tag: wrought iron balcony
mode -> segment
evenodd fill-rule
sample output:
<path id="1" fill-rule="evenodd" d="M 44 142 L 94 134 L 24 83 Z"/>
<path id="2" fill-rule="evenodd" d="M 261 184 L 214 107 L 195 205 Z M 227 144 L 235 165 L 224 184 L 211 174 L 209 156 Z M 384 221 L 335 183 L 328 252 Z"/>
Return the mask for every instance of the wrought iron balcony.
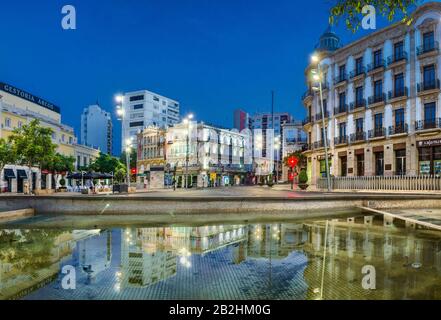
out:
<path id="1" fill-rule="evenodd" d="M 369 130 L 368 137 L 369 135 L 369 139 L 384 137 L 386 136 L 386 129 L 384 128 L 376 128 L 372 130 Z"/>
<path id="2" fill-rule="evenodd" d="M 352 111 L 359 108 L 366 108 L 367 106 L 366 99 L 361 99 L 351 103 L 349 107 L 349 111 Z"/>
<path id="3" fill-rule="evenodd" d="M 341 74 L 335 78 L 334 83 L 334 84 L 338 84 L 347 80 L 348 80 L 347 78 L 347 74 L 345 73 L 346 74 Z"/>
<path id="4" fill-rule="evenodd" d="M 305 126 L 307 124 L 308 124 L 312 122 L 312 118 L 313 117 L 309 116 L 307 117 L 302 121 L 302 125 Z"/>
<path id="5" fill-rule="evenodd" d="M 334 108 L 334 115 L 340 114 L 348 112 L 348 105 L 346 104 L 342 105 L 339 105 L 341 106 Z"/>
<path id="6" fill-rule="evenodd" d="M 366 73 L 366 69 L 363 65 L 362 67 L 351 72 L 350 73 L 350 79 L 352 79 L 360 75 L 362 75 Z"/>
<path id="7" fill-rule="evenodd" d="M 408 93 L 409 93 L 408 87 L 403 87 L 393 91 L 389 91 L 388 96 L 389 100 L 392 99 L 402 97 L 408 97 Z"/>
<path id="8" fill-rule="evenodd" d="M 389 135 L 393 135 L 402 134 L 408 133 L 408 124 L 406 123 L 397 123 L 396 125 L 392 126 L 389 127 Z"/>
<path id="9" fill-rule="evenodd" d="M 334 140 L 334 144 L 336 145 L 347 144 L 348 142 L 348 136 L 338 136 L 340 137 L 335 137 Z"/>
<path id="10" fill-rule="evenodd" d="M 309 144 L 307 143 L 303 145 L 302 148 L 302 152 L 304 152 L 312 150 L 312 144 Z"/>
<path id="11" fill-rule="evenodd" d="M 438 41 L 434 41 L 433 43 L 428 44 L 417 47 L 417 55 L 420 56 L 420 55 L 434 51 L 439 51 L 439 43 Z"/>
<path id="12" fill-rule="evenodd" d="M 314 149 L 324 148 L 325 147 L 324 142 L 324 140 L 320 140 L 322 141 L 318 141 L 314 142 Z M 327 141 L 327 145 L 329 148 L 330 143 L 328 139 Z"/>
<path id="13" fill-rule="evenodd" d="M 385 60 L 384 59 L 380 59 L 380 60 L 375 62 L 368 65 L 367 72 L 370 72 L 377 69 L 381 68 L 385 68 L 386 64 Z"/>
<path id="14" fill-rule="evenodd" d="M 415 130 L 418 131 L 424 130 L 441 128 L 441 118 L 432 118 L 434 119 L 430 119 L 420 120 L 415 122 Z"/>
<path id="15" fill-rule="evenodd" d="M 304 100 L 309 97 L 314 95 L 314 91 L 312 89 L 308 89 L 302 96 L 302 100 Z"/>
<path id="16" fill-rule="evenodd" d="M 368 102 L 369 105 L 377 103 L 384 102 L 386 101 L 386 95 L 384 94 L 380 94 L 382 95 L 376 95 L 369 97 Z"/>
<path id="17" fill-rule="evenodd" d="M 357 142 L 362 142 L 367 140 L 366 137 L 366 132 L 362 131 L 358 132 L 351 134 L 350 138 L 350 142 L 352 143 Z"/>
<path id="18" fill-rule="evenodd" d="M 315 116 L 315 120 L 318 121 L 322 120 L 322 117 L 323 119 L 321 112 L 320 114 L 316 114 Z M 328 118 L 329 118 L 329 113 L 327 110 L 325 113 L 325 119 Z"/>
<path id="19" fill-rule="evenodd" d="M 438 79 L 434 79 L 432 80 L 425 81 L 423 82 L 418 84 L 417 89 L 418 93 L 430 90 L 439 89 L 440 89 L 440 80 Z"/>
<path id="20" fill-rule="evenodd" d="M 387 62 L 388 65 L 405 60 L 408 60 L 408 56 L 407 52 L 403 51 L 399 53 L 395 55 L 395 54 L 391 56 L 388 57 Z"/>

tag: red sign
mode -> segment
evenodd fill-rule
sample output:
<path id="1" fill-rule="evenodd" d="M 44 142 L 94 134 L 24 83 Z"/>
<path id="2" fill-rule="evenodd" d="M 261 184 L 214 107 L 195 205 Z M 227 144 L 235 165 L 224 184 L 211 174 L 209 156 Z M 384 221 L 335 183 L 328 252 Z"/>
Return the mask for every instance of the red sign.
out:
<path id="1" fill-rule="evenodd" d="M 290 168 L 293 168 L 297 166 L 298 162 L 298 158 L 294 156 L 290 157 L 288 160 L 288 164 Z"/>
<path id="2" fill-rule="evenodd" d="M 131 174 L 134 175 L 138 174 L 137 173 L 137 169 L 136 168 L 132 168 L 131 170 Z"/>

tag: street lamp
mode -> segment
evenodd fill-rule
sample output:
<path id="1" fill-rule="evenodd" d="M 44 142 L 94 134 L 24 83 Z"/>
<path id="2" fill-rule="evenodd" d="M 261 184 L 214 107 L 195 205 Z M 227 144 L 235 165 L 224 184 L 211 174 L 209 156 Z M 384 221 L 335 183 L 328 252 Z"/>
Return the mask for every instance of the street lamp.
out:
<path id="1" fill-rule="evenodd" d="M 192 128 L 191 124 L 191 120 L 195 117 L 194 116 L 193 114 L 189 114 L 183 121 L 184 124 L 187 125 L 186 145 L 186 162 L 185 179 L 185 183 L 184 185 L 187 190 L 188 188 L 188 176 L 189 158 L 190 154 L 189 153 L 190 133 L 191 128 Z"/>
<path id="2" fill-rule="evenodd" d="M 328 148 L 326 128 L 323 95 L 322 78 L 323 76 L 321 72 L 320 59 L 318 55 L 314 54 L 311 58 L 312 62 L 317 65 L 317 70 L 312 70 L 313 80 L 319 82 L 320 103 L 322 118 L 323 136 L 325 152 L 325 158 L 326 170 L 327 184 L 328 192 L 331 192 L 331 184 L 329 164 L 328 153 Z"/>
<path id="3" fill-rule="evenodd" d="M 130 171 L 130 159 L 131 155 L 133 138 L 130 138 L 126 140 L 126 150 L 125 148 L 126 155 L 127 173 L 127 178 L 128 188 L 130 188 L 131 181 L 130 176 L 131 172 Z"/>
<path id="4" fill-rule="evenodd" d="M 276 183 L 278 183 L 279 171 L 279 163 L 280 149 L 281 145 L 280 136 L 277 136 L 275 139 L 274 147 L 276 151 L 276 156 L 277 154 L 274 164 L 276 176 Z"/>

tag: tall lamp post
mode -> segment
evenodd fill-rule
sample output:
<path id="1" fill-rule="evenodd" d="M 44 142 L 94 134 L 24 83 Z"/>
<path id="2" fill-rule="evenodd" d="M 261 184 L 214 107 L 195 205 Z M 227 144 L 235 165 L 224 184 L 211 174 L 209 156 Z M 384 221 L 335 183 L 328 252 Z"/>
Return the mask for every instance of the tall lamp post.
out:
<path id="1" fill-rule="evenodd" d="M 131 170 L 130 166 L 131 156 L 132 146 L 133 138 L 130 138 L 126 140 L 126 150 L 125 148 L 126 156 L 127 174 L 127 180 L 128 186 L 130 189 L 131 181 Z"/>
<path id="2" fill-rule="evenodd" d="M 130 189 L 130 155 L 132 148 L 132 146 L 133 138 L 127 138 L 125 142 L 126 161 L 127 167 L 127 172 L 126 177 L 128 186 Z M 115 100 L 117 104 L 116 108 L 116 112 L 118 117 L 118 120 L 122 121 L 123 131 L 124 129 L 124 121 L 126 113 L 125 112 L 123 106 L 124 96 L 122 95 L 115 95 Z"/>
<path id="3" fill-rule="evenodd" d="M 323 96 L 323 89 L 322 85 L 323 77 L 321 70 L 320 64 L 321 62 L 319 56 L 315 53 L 311 58 L 312 62 L 317 65 L 317 69 L 312 71 L 314 81 L 316 81 L 319 83 L 320 103 L 322 118 L 323 138 L 324 142 L 325 156 L 326 171 L 327 183 L 328 192 L 331 192 L 331 184 L 329 164 L 328 153 L 328 148 L 327 137 L 324 107 Z"/>
<path id="4" fill-rule="evenodd" d="M 184 124 L 187 125 L 186 145 L 186 160 L 185 179 L 185 183 L 184 185 L 187 190 L 188 188 L 188 176 L 189 162 L 190 152 L 189 148 L 190 142 L 190 131 L 192 127 L 191 125 L 191 121 L 194 117 L 193 114 L 189 114 L 183 121 Z"/>
<path id="5" fill-rule="evenodd" d="M 276 152 L 275 155 L 276 155 L 275 159 L 274 164 L 275 171 L 276 183 L 278 183 L 279 173 L 279 163 L 280 149 L 281 145 L 280 136 L 279 136 L 275 138 L 274 148 Z"/>

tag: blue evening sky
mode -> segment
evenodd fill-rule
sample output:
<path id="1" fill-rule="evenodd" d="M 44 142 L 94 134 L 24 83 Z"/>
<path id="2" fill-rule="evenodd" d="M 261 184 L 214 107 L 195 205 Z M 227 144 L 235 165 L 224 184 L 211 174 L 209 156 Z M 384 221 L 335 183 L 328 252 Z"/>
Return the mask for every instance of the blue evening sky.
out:
<path id="1" fill-rule="evenodd" d="M 270 110 L 271 90 L 276 91 L 276 111 L 289 111 L 299 120 L 306 115 L 300 98 L 305 89 L 304 69 L 320 35 L 327 27 L 329 6 L 335 1 L 325 0 L 296 1 L 292 0 L 223 0 L 108 0 L 30 1 L 16 0 L 2 3 L 0 25 L 2 32 L 2 49 L 0 53 L 0 81 L 7 82 L 61 106 L 63 123 L 73 126 L 79 137 L 80 115 L 84 107 L 97 101 L 108 111 L 114 111 L 114 93 L 146 89 L 180 101 L 183 115 L 192 111 L 198 120 L 214 123 L 231 128 L 233 109 L 242 108 L 251 113 Z M 61 28 L 61 7 L 67 4 L 73 4 L 77 10 L 77 31 L 66 31 Z M 341 24 L 336 29 L 344 44 L 365 34 L 363 30 L 354 35 Z M 114 120 L 115 152 L 120 149 L 120 124 Z M 387 25 L 385 19 L 379 17 L 378 28 Z"/>

